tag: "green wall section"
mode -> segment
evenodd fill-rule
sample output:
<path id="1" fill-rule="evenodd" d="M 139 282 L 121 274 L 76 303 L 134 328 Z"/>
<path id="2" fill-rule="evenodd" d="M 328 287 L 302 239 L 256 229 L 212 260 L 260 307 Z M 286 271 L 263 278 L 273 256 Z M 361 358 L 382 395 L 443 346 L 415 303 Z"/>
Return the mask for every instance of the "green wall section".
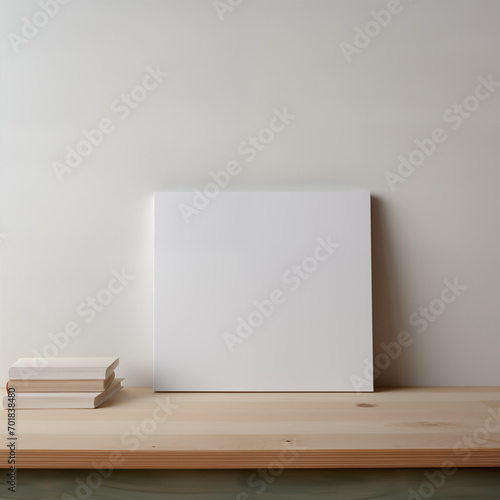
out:
<path id="1" fill-rule="evenodd" d="M 500 469 L 460 469 L 446 478 L 439 469 L 294 470 L 280 471 L 232 470 L 187 471 L 181 470 L 127 470 L 103 471 L 107 478 L 93 470 L 17 470 L 17 489 L 15 493 L 8 492 L 6 482 L 2 481 L 0 499 L 39 500 L 239 500 L 417 500 L 425 498 L 457 500 L 500 500 Z M 4 469 L 1 477 L 7 477 Z"/>

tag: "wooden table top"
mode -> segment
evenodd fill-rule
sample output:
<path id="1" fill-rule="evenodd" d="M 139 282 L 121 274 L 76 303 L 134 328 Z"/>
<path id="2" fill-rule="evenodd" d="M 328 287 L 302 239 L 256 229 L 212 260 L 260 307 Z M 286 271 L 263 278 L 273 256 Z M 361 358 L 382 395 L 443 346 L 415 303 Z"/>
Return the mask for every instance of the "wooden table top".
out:
<path id="1" fill-rule="evenodd" d="M 16 410 L 16 468 L 91 468 L 99 466 L 126 469 L 240 469 L 265 467 L 286 468 L 389 468 L 412 467 L 500 467 L 500 387 L 447 387 L 441 388 L 379 388 L 373 393 L 155 393 L 149 388 L 127 388 L 97 409 L 34 410 Z M 0 412 L 0 429 L 3 443 L 7 441 L 7 410 Z M 8 448 L 1 447 L 0 462 L 7 468 Z"/>

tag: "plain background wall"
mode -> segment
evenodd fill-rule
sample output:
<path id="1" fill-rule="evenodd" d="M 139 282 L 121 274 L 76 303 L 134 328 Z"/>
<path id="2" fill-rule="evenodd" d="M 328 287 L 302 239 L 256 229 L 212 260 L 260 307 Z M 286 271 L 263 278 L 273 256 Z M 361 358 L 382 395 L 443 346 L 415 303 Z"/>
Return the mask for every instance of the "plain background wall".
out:
<path id="1" fill-rule="evenodd" d="M 388 1 L 246 0 L 220 18 L 210 0 L 71 0 L 15 53 L 12 41 L 41 8 L 37 1 L 1 1 L 1 38 L 0 315 L 0 379 L 6 380 L 9 363 L 42 350 L 67 322 L 75 321 L 82 330 L 58 355 L 117 355 L 122 359 L 118 371 L 130 386 L 152 386 L 152 195 L 154 191 L 202 188 L 210 180 L 209 172 L 223 169 L 230 160 L 237 160 L 244 170 L 230 183 L 230 189 L 300 190 L 362 188 L 373 193 L 373 284 L 375 356 L 404 329 L 414 341 L 376 377 L 376 385 L 499 385 L 499 228 L 500 89 L 496 89 L 456 130 L 442 116 L 449 108 L 474 94 L 480 76 L 500 82 L 500 3 L 495 0 L 402 1 L 399 13 L 348 62 L 340 44 L 351 43 L 373 16 L 369 11 L 387 9 Z M 83 138 L 81 130 L 95 128 L 102 119 L 110 118 L 116 128 L 75 169 L 58 180 L 52 166 Z M 447 139 L 392 192 L 384 175 L 388 171 L 397 172 L 399 154 L 407 159 L 417 140 L 429 137 L 437 126 L 443 129 Z M 239 144 L 268 124 L 274 108 L 285 108 L 297 117 L 251 162 L 237 150 Z M 125 270 L 135 279 L 88 323 L 77 312 L 78 305 L 107 286 L 113 270 Z M 148 66 L 170 73 L 123 121 L 111 104 L 142 81 Z M 448 278 L 468 287 L 425 327 L 409 324 L 409 316 L 439 297 Z"/>

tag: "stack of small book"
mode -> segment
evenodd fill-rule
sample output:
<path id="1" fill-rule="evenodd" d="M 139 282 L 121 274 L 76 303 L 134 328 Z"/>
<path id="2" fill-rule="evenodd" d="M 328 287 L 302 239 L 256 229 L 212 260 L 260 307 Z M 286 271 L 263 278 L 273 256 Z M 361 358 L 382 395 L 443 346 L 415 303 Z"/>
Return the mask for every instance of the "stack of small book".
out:
<path id="1" fill-rule="evenodd" d="M 9 380 L 7 384 L 7 395 L 3 401 L 4 408 L 9 408 L 8 403 L 14 401 L 16 409 L 71 408 L 95 408 L 116 394 L 122 388 L 121 383 L 124 378 L 116 378 L 114 371 L 120 360 L 115 357 L 74 357 L 72 358 L 19 358 L 9 369 Z"/>

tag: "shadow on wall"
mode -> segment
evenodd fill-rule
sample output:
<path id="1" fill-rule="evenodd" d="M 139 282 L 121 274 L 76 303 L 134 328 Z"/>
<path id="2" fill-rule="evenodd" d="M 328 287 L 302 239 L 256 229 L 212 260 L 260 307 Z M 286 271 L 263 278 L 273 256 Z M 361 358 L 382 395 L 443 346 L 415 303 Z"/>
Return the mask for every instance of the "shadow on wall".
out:
<path id="1" fill-rule="evenodd" d="M 373 356 L 375 361 L 378 354 L 383 354 L 382 344 L 386 345 L 396 340 L 400 330 L 397 320 L 399 313 L 399 306 L 395 289 L 396 285 L 394 277 L 394 272 L 391 266 L 390 242 L 384 219 L 384 209 L 382 200 L 372 195 L 371 200 L 372 255 L 372 293 L 373 315 Z M 380 373 L 375 379 L 375 388 L 383 386 L 396 386 L 403 385 L 402 376 L 404 371 L 401 358 L 395 358 L 386 369 L 380 369 Z"/>

